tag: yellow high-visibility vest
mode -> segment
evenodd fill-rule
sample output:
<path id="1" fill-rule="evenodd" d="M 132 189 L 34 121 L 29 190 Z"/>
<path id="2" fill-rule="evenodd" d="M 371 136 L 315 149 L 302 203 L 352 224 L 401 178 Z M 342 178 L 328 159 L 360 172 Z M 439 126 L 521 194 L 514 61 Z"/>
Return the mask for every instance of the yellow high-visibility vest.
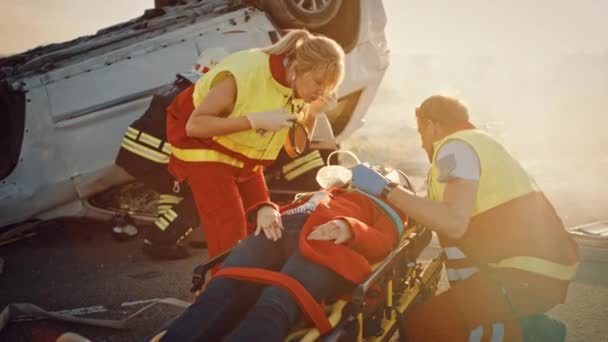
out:
<path id="1" fill-rule="evenodd" d="M 237 96 L 233 111 L 228 117 L 241 117 L 250 113 L 276 110 L 284 108 L 289 112 L 304 105 L 302 100 L 294 99 L 292 89 L 284 86 L 274 79 L 270 68 L 269 55 L 256 49 L 237 52 L 228 56 L 197 81 L 193 94 L 193 103 L 195 108 L 199 105 L 214 85 L 229 75 L 233 76 L 237 85 Z M 239 153 L 252 160 L 263 161 L 275 160 L 284 144 L 288 134 L 288 128 L 283 128 L 278 131 L 261 134 L 254 130 L 243 131 L 213 138 L 215 142 L 232 151 Z M 208 150 L 203 151 L 179 149 L 174 149 L 174 155 L 180 159 L 187 161 L 218 161 L 226 163 L 225 156 L 220 160 L 216 160 L 217 152 Z M 242 163 L 231 163 L 239 167 Z"/>
<path id="2" fill-rule="evenodd" d="M 477 270 L 477 267 L 495 269 L 511 268 L 534 273 L 558 280 L 569 281 L 575 276 L 578 265 L 578 257 L 560 219 L 556 217 L 554 210 L 542 205 L 538 206 L 539 196 L 543 196 L 535 182 L 522 167 L 502 145 L 486 133 L 477 129 L 469 129 L 456 132 L 435 143 L 428 183 L 429 198 L 435 201 L 443 201 L 446 184 L 439 181 L 439 170 L 437 166 L 437 153 L 444 144 L 450 141 L 459 140 L 468 144 L 476 153 L 479 159 L 480 175 L 478 190 L 467 233 L 461 240 L 448 240 L 447 246 L 440 235 L 444 248 L 458 249 L 459 253 L 455 260 L 462 265 L 466 259 L 473 258 L 465 262 L 469 268 L 460 270 Z M 556 241 L 554 246 L 546 250 L 537 250 L 538 242 L 533 237 Z M 522 200 L 530 206 L 519 206 L 517 211 L 510 209 L 509 204 Z M 496 243 L 507 247 L 495 253 L 491 249 Z M 514 217 L 518 219 L 518 225 L 514 226 L 504 217 Z M 562 256 L 562 261 L 557 263 L 557 256 Z M 483 215 L 483 224 L 477 219 Z M 516 240 L 511 240 L 511 236 L 518 236 Z M 531 236 L 530 240 L 521 237 Z"/>
<path id="3" fill-rule="evenodd" d="M 501 144 L 482 130 L 470 129 L 456 132 L 435 143 L 433 159 L 429 175 L 429 197 L 436 201 L 442 201 L 446 184 L 438 181 L 439 171 L 436 164 L 437 151 L 448 141 L 460 140 L 470 145 L 477 154 L 480 164 L 480 171 L 479 188 L 476 202 L 471 217 L 513 199 L 533 191 L 538 191 L 538 187 L 534 181 L 521 166 Z"/>

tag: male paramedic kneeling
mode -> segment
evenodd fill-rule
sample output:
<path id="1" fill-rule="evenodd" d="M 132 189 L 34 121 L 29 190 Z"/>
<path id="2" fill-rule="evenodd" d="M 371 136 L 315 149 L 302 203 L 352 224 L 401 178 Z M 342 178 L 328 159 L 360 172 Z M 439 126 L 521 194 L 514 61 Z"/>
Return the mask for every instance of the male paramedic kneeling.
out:
<path id="1" fill-rule="evenodd" d="M 533 337 L 543 341 L 563 340 L 565 333 L 564 325 L 542 314 L 565 300 L 568 286 L 575 274 L 579 259 L 577 248 L 551 204 L 518 162 L 492 137 L 470 124 L 467 108 L 457 99 L 436 95 L 425 100 L 416 110 L 417 124 L 423 147 L 432 163 L 428 177 L 428 199 L 419 197 L 402 187 L 391 184 L 386 178 L 364 164 L 353 168 L 353 186 L 365 192 L 383 197 L 397 209 L 407 213 L 411 218 L 435 231 L 447 258 L 445 264 L 451 288 L 414 308 L 406 320 L 407 341 L 519 341 Z"/>
<path id="2" fill-rule="evenodd" d="M 306 104 L 325 99 L 332 93 L 342 80 L 344 71 L 344 52 L 336 42 L 328 38 L 314 35 L 304 30 L 296 30 L 290 32 L 275 44 L 264 49 L 240 51 L 229 55 L 197 81 L 195 85 L 180 93 L 167 109 L 167 137 L 172 146 L 169 169 L 179 182 L 186 180 L 192 190 L 208 246 L 208 254 L 211 258 L 232 247 L 247 235 L 248 228 L 244 211 L 269 200 L 269 194 L 263 175 L 263 168 L 274 162 L 288 137 L 288 129 L 295 119 L 305 124 L 314 125 L 313 113 L 301 110 Z M 277 226 L 281 215 L 274 209 L 259 217 L 263 227 Z"/>

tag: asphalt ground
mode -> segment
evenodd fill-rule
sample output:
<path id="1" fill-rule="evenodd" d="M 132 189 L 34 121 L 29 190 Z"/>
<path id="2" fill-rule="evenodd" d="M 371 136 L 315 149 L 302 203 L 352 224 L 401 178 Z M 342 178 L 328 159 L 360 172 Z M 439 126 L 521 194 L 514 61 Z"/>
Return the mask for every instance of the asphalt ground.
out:
<path id="1" fill-rule="evenodd" d="M 194 297 L 189 293 L 191 272 L 206 256 L 206 250 L 189 248 L 192 256 L 187 259 L 172 261 L 159 261 L 150 259 L 142 254 L 139 240 L 116 241 L 112 236 L 110 224 L 100 222 L 64 219 L 42 223 L 35 231 L 35 235 L 1 246 L 0 254 L 3 264 L 0 280 L 0 305 L 3 309 L 7 304 L 25 302 L 34 304 L 49 311 L 54 311 L 102 306 L 105 311 L 81 316 L 89 318 L 124 319 L 145 305 L 137 302 L 158 298 L 175 298 L 190 302 Z M 575 280 L 571 285 L 566 302 L 550 311 L 550 315 L 565 322 L 568 328 L 567 341 L 608 341 L 608 248 L 598 249 L 582 248 L 583 259 Z M 595 221 L 607 220 L 608 182 L 589 182 L 608 171 L 608 159 L 591 167 L 581 168 L 574 162 L 553 162 L 552 173 L 546 172 L 547 166 L 540 167 L 536 172 L 530 167 L 568 227 Z M 11 322 L 0 334 L 0 341 L 54 341 L 58 335 L 66 331 L 73 331 L 96 341 L 141 341 L 155 332 L 166 322 L 180 313 L 182 309 L 165 305 L 157 305 L 132 321 L 128 329 L 120 330 L 45 320 Z M 438 247 L 435 240 L 420 259 L 424 261 L 436 253 Z M 440 284 L 440 290 L 446 290 L 445 274 Z M 423 179 L 414 178 L 417 188 L 423 185 Z M 576 178 L 568 177 L 574 169 L 578 170 Z M 202 239 L 200 235 L 192 234 L 193 239 Z"/>
<path id="2" fill-rule="evenodd" d="M 139 240 L 118 241 L 113 238 L 108 225 L 89 221 L 60 220 L 41 225 L 34 236 L 1 247 L 0 256 L 5 262 L 3 273 L 0 277 L 0 303 L 4 308 L 8 303 L 29 302 L 50 311 L 102 306 L 107 311 L 81 316 L 86 318 L 123 319 L 144 306 L 133 302 L 171 297 L 190 302 L 193 297 L 189 292 L 191 271 L 205 256 L 206 250 L 189 248 L 192 258 L 174 261 L 154 261 L 141 253 Z M 608 281 L 607 262 L 584 261 L 580 267 L 576 281 L 571 286 L 566 303 L 551 310 L 551 316 L 565 321 L 568 327 L 568 341 L 608 341 Z M 78 333 L 95 341 L 141 341 L 150 336 L 166 322 L 180 313 L 182 309 L 165 305 L 157 305 L 132 321 L 128 329 L 120 330 L 46 320 L 11 322 L 0 335 L 0 341 L 54 341 L 62 332 L 69 331 Z M 437 246 L 434 241 L 423 254 L 422 260 L 428 258 L 436 252 Z M 444 277 L 440 286 L 445 290 L 446 282 Z"/>
<path id="3" fill-rule="evenodd" d="M 139 241 L 135 238 L 128 241 L 117 241 L 112 236 L 109 225 L 87 221 L 61 220 L 42 225 L 34 236 L 0 247 L 0 256 L 5 262 L 3 273 L 0 277 L 0 304 L 3 308 L 10 303 L 31 303 L 48 311 L 56 311 L 97 306 L 104 306 L 108 311 L 84 316 L 88 318 L 123 319 L 144 306 L 132 303 L 136 301 L 172 297 L 190 302 L 193 298 L 190 293 L 190 276 L 193 268 L 206 257 L 206 249 L 189 249 L 192 255 L 189 259 L 170 261 L 155 261 L 142 254 Z M 182 312 L 179 308 L 159 304 L 135 319 L 128 329 L 122 330 L 95 327 L 45 320 L 10 323 L 0 335 L 0 341 L 54 341 L 58 335 L 66 331 L 79 333 L 95 341 L 140 341 L 154 332 L 164 323 Z M 122 306 L 123 302 L 135 305 Z"/>

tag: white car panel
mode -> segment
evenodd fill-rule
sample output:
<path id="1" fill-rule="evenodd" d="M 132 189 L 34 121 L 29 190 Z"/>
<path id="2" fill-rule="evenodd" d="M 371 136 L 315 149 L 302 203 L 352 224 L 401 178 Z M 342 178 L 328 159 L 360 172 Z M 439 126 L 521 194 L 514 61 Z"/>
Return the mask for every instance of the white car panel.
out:
<path id="1" fill-rule="evenodd" d="M 27 91 L 25 128 L 20 160 L 12 173 L 0 182 L 0 227 L 31 218 L 44 219 L 66 214 L 90 215 L 81 200 L 122 180 L 116 174 L 113 165 L 125 128 L 146 110 L 154 90 L 172 81 L 178 72 L 190 70 L 199 54 L 208 47 L 221 47 L 230 52 L 271 44 L 270 32 L 276 30 L 264 12 L 253 8 L 243 8 L 225 13 L 209 13 L 199 16 L 190 14 L 192 19 L 180 21 L 180 8 L 170 9 L 165 17 L 151 19 L 144 31 L 118 29 L 30 60 L 25 65 L 43 65 L 46 58 L 56 65 L 49 71 L 41 73 L 39 67 L 33 67 L 20 78 L 11 81 L 14 89 L 23 88 Z M 339 98 L 361 90 L 359 100 L 346 126 L 336 138 L 339 143 L 360 126 L 388 65 L 388 51 L 384 34 L 386 19 L 381 0 L 361 0 L 361 14 L 357 44 L 346 56 L 346 77 L 338 91 Z M 326 123 L 315 132 L 315 139 L 321 136 L 331 137 L 331 126 Z M 196 3 L 185 5 L 181 10 L 205 12 Z M 73 57 L 52 59 L 48 56 L 73 53 Z"/>

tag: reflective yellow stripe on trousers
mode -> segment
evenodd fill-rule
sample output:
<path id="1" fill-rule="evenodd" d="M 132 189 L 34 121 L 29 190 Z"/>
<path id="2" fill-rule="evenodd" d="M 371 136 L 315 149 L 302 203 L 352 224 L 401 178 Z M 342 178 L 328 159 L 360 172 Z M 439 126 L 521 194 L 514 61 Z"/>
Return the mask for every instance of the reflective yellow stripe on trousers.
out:
<path id="1" fill-rule="evenodd" d="M 121 146 L 127 150 L 143 158 L 159 163 L 166 164 L 168 163 L 171 146 L 167 143 L 153 136 L 129 126 L 126 131 Z"/>
<path id="2" fill-rule="evenodd" d="M 167 164 L 169 160 L 169 156 L 163 153 L 154 150 L 125 137 L 121 145 L 122 147 L 131 152 L 144 158 L 158 163 Z"/>
<path id="3" fill-rule="evenodd" d="M 548 277 L 564 281 L 573 279 L 576 273 L 579 263 L 576 263 L 572 265 L 565 265 L 539 258 L 527 256 L 517 256 L 501 260 L 497 263 L 491 263 L 488 265 L 492 268 L 512 268 L 526 271 L 542 275 Z"/>
<path id="4" fill-rule="evenodd" d="M 565 281 L 573 279 L 575 275 L 579 264 L 567 265 L 561 264 L 543 259 L 529 256 L 517 256 L 504 259 L 496 263 L 491 263 L 487 265 L 493 269 L 510 268 L 517 269 L 542 275 L 547 277 Z M 454 268 L 445 267 L 448 275 L 448 280 L 463 280 L 469 277 L 478 271 L 478 267 Z M 466 258 L 463 252 L 457 247 L 452 246 L 444 248 L 445 253 L 448 260 L 461 260 Z"/>

